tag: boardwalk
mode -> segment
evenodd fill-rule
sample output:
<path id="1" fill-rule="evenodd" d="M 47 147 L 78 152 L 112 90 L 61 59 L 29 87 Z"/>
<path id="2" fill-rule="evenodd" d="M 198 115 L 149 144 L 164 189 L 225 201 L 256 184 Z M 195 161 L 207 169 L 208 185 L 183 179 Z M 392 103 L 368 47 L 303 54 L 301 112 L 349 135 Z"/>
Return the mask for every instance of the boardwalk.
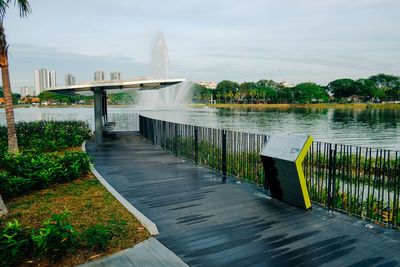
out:
<path id="1" fill-rule="evenodd" d="M 314 206 L 311 211 L 305 211 L 267 197 L 260 188 L 244 183 L 238 183 L 233 179 L 228 179 L 226 183 L 221 183 L 221 174 L 179 159 L 168 153 L 156 148 L 138 135 L 116 135 L 107 137 L 103 145 L 97 148 L 91 142 L 87 146 L 88 152 L 95 157 L 95 167 L 112 186 L 134 206 L 156 224 L 160 233 L 156 238 L 191 266 L 248 266 L 252 265 L 267 266 L 314 266 L 324 264 L 331 266 L 394 266 L 400 264 L 400 232 L 375 225 L 367 227 L 370 223 L 338 213 L 331 214 L 325 210 Z"/>

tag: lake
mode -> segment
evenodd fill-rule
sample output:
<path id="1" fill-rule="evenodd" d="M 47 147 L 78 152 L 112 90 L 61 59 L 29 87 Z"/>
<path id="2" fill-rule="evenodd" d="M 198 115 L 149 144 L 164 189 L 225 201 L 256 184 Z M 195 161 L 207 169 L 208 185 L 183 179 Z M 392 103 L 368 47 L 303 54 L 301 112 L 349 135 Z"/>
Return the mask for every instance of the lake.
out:
<path id="1" fill-rule="evenodd" d="M 187 108 L 156 110 L 147 110 L 132 108 L 109 107 L 109 120 L 116 121 L 118 130 L 137 130 L 137 126 L 132 122 L 136 119 L 135 112 L 154 118 L 176 122 L 245 132 L 267 134 L 274 132 L 285 132 L 305 134 L 311 135 L 317 141 L 330 142 L 338 144 L 346 144 L 394 150 L 400 150 L 400 108 L 343 108 L 339 109 L 327 108 L 248 109 Z M 88 122 L 93 129 L 93 108 L 88 107 L 60 108 L 36 108 L 15 108 L 15 115 L 16 121 L 53 120 L 83 120 Z M 0 124 L 5 125 L 5 110 L 0 108 Z"/>

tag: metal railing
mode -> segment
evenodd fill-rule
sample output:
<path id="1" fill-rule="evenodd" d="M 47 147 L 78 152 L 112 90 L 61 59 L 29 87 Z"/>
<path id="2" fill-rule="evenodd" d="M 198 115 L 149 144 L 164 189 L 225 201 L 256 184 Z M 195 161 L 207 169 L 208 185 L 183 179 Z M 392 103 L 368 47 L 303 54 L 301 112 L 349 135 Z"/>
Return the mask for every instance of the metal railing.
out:
<path id="1" fill-rule="evenodd" d="M 339 145 L 314 141 L 303 163 L 303 167 L 311 200 L 316 204 L 335 210 L 347 213 L 390 227 L 400 228 L 400 211 L 399 207 L 400 187 L 400 151 L 392 151 L 383 149 L 369 148 L 347 145 Z M 245 133 L 163 121 L 140 116 L 139 121 L 141 134 L 157 146 L 178 156 L 221 172 L 224 180 L 227 174 L 237 178 L 266 188 L 263 165 L 261 161 L 260 152 L 269 137 L 265 135 Z"/>

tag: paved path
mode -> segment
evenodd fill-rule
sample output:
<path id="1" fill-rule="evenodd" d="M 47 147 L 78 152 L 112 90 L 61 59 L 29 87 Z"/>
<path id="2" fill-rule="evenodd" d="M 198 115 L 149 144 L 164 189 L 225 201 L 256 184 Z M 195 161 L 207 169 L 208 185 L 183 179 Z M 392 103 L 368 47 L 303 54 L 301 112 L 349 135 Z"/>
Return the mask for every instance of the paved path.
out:
<path id="1" fill-rule="evenodd" d="M 191 266 L 247 266 L 251 265 L 270 266 L 313 266 L 325 264 L 332 266 L 368 266 L 372 265 L 389 266 L 400 265 L 400 232 L 375 225 L 371 228 L 364 226 L 370 223 L 339 213 L 331 214 L 325 210 L 314 205 L 312 211 L 306 211 L 267 197 L 261 189 L 246 183 L 237 183 L 232 179 L 228 179 L 227 183 L 221 183 L 221 174 L 179 159 L 168 153 L 156 148 L 139 135 L 117 135 L 106 137 L 103 145 L 97 148 L 91 142 L 87 146 L 88 152 L 95 157 L 95 168 L 121 195 L 157 225 L 160 234 L 155 237 Z"/>
<path id="2" fill-rule="evenodd" d="M 93 261 L 79 266 L 82 267 L 126 267 L 130 266 L 139 267 L 149 266 L 156 267 L 188 267 L 185 263 L 157 240 L 155 238 L 151 238 L 147 240 L 138 244 L 133 248 L 128 249 L 96 261 Z"/>

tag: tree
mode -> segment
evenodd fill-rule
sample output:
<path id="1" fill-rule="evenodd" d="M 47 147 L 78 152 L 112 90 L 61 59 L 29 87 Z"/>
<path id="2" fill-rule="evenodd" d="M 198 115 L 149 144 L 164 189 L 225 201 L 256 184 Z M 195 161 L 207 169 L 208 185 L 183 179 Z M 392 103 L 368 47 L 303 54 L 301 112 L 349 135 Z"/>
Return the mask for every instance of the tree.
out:
<path id="1" fill-rule="evenodd" d="M 4 29 L 4 19 L 6 11 L 10 4 L 14 3 L 15 5 L 17 2 L 20 12 L 20 17 L 22 18 L 26 16 L 30 11 L 30 6 L 27 0 L 0 0 L 0 64 L 2 75 L 6 116 L 7 127 L 8 143 L 8 152 L 18 152 L 18 146 L 15 128 L 14 116 L 13 107 L 13 101 L 11 89 L 9 73 L 8 50 L 8 46 Z"/>
<path id="2" fill-rule="evenodd" d="M 21 95 L 17 93 L 13 93 L 12 96 L 13 101 L 13 105 L 19 104 L 18 103 L 18 102 L 21 97 Z"/>
<path id="3" fill-rule="evenodd" d="M 381 73 L 381 74 L 374 75 L 368 78 L 368 80 L 370 80 L 374 82 L 376 86 L 380 89 L 382 95 L 383 92 L 384 93 L 386 98 L 390 99 L 391 100 L 400 100 L 400 77 L 398 76 L 390 75 Z"/>
<path id="4" fill-rule="evenodd" d="M 363 101 L 367 101 L 378 98 L 382 98 L 384 96 L 381 94 L 381 91 L 372 80 L 366 79 L 360 79 L 356 81 L 356 95 L 361 96 L 363 100 Z"/>
<path id="5" fill-rule="evenodd" d="M 217 84 L 217 86 L 213 93 L 214 93 L 217 99 L 219 99 L 222 97 L 226 99 L 229 92 L 232 92 L 233 94 L 238 90 L 239 86 L 236 82 L 234 82 L 227 80 L 223 80 Z"/>
<path id="6" fill-rule="evenodd" d="M 278 101 L 281 103 L 292 103 L 293 101 L 293 92 L 292 88 L 287 87 L 283 87 L 277 91 L 278 95 Z"/>
<path id="7" fill-rule="evenodd" d="M 256 90 L 256 86 L 254 82 L 244 82 L 240 85 L 239 90 L 239 91 L 242 97 L 248 101 L 253 99 L 254 93 L 255 88 Z"/>
<path id="8" fill-rule="evenodd" d="M 269 87 L 273 89 L 278 89 L 279 85 L 278 83 L 272 80 L 268 80 L 262 79 L 264 80 L 260 80 L 254 84 L 258 87 Z"/>
<path id="9" fill-rule="evenodd" d="M 13 107 L 13 101 L 10 83 L 9 71 L 8 66 L 9 66 L 8 59 L 8 46 L 4 30 L 4 25 L 3 23 L 6 11 L 10 4 L 14 3 L 18 3 L 21 18 L 26 16 L 30 11 L 30 6 L 27 0 L 0 0 L 0 64 L 2 75 L 3 90 L 5 103 L 6 119 L 7 124 L 8 146 L 8 152 L 18 152 L 18 146 L 15 128 L 14 116 Z M 0 216 L 6 214 L 8 212 L 6 207 L 0 194 Z"/>
<path id="10" fill-rule="evenodd" d="M 333 94 L 335 98 L 339 99 L 351 96 L 352 95 L 356 94 L 357 87 L 355 81 L 351 79 L 340 79 L 330 82 L 327 87 L 328 91 L 329 91 Z"/>
<path id="11" fill-rule="evenodd" d="M 317 102 L 323 102 L 328 101 L 329 97 L 324 88 L 312 82 L 304 82 L 306 83 L 301 83 L 296 85 L 293 89 L 294 96 L 297 101 L 301 103 L 308 103 L 316 101 Z"/>
<path id="12" fill-rule="evenodd" d="M 385 74 L 381 73 L 381 74 L 374 75 L 369 77 L 368 79 L 372 81 L 376 84 L 376 86 L 380 88 L 383 87 L 389 88 L 398 87 L 400 84 L 400 77 L 392 75 Z"/>
<path id="13" fill-rule="evenodd" d="M 195 83 L 193 86 L 193 99 L 198 102 L 201 103 L 199 102 L 208 101 L 206 100 L 208 97 L 208 90 L 205 86 L 199 85 Z"/>

